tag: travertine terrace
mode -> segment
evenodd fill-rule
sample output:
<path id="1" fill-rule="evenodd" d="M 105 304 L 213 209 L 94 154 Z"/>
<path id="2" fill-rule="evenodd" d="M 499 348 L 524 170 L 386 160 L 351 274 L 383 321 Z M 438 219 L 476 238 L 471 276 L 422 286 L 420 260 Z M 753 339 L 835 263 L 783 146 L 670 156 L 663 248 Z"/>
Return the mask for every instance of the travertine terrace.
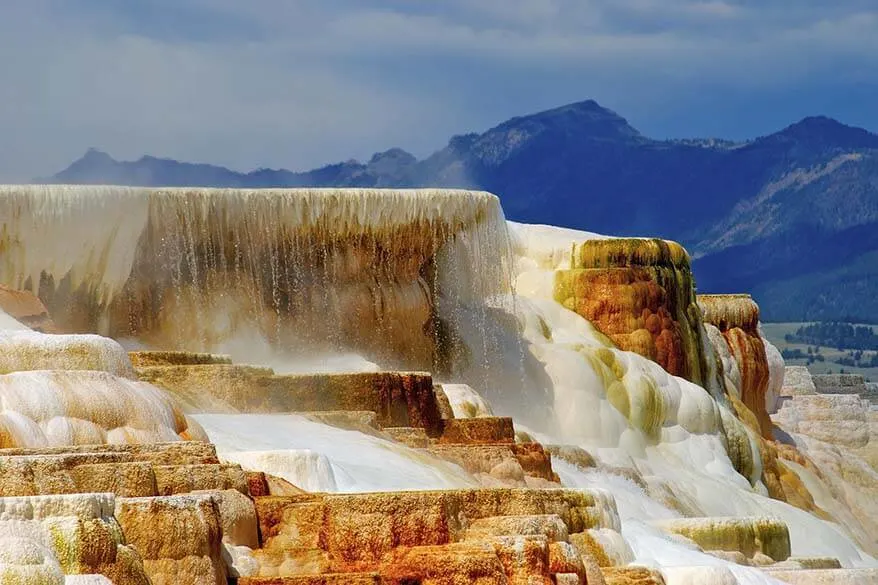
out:
<path id="1" fill-rule="evenodd" d="M 697 297 L 687 252 L 671 241 L 611 238 L 549 227 L 506 224 L 496 196 L 468 191 L 134 189 L 125 187 L 3 186 L 0 197 L 0 583 L 226 584 L 257 585 L 668 584 L 871 583 L 878 565 L 874 415 L 861 395 L 818 392 L 825 385 L 796 370 L 785 384 L 782 359 L 760 334 L 757 305 L 748 296 Z"/>

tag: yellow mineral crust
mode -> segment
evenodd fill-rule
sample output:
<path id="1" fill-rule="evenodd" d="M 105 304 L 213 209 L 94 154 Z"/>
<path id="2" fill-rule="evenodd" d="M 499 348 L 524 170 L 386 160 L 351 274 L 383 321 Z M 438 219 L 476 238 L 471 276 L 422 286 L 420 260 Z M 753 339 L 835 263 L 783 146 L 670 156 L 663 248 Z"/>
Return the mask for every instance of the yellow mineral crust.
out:
<path id="1" fill-rule="evenodd" d="M 154 366 L 202 365 L 219 364 L 232 364 L 231 357 L 227 355 L 222 355 L 192 352 L 158 351 L 132 351 L 128 354 L 132 365 L 136 368 Z"/>
<path id="2" fill-rule="evenodd" d="M 700 313 L 695 305 L 694 286 L 687 253 L 678 243 L 654 239 L 619 238 L 603 240 L 591 240 L 573 244 L 570 269 L 555 272 L 555 300 L 589 320 L 622 349 L 633 351 L 658 363 L 670 373 L 703 384 L 708 373 L 702 348 Z"/>
<path id="3" fill-rule="evenodd" d="M 767 517 L 749 517 L 745 518 L 723 517 L 708 517 L 704 518 L 687 518 L 653 522 L 656 526 L 666 531 L 680 535 L 690 539 L 706 550 L 738 551 L 751 558 L 759 552 L 777 561 L 786 560 L 790 555 L 790 537 L 787 525 L 778 519 Z"/>
<path id="4" fill-rule="evenodd" d="M 30 569 L 23 569 L 29 577 L 21 583 L 41 583 L 39 576 L 70 574 L 102 574 L 114 583 L 125 585 L 146 585 L 148 581 L 139 556 L 126 543 L 113 514 L 114 498 L 108 494 L 73 494 L 7 498 L 0 498 L 0 531 L 6 536 L 16 539 L 17 543 L 5 542 L 10 548 L 1 548 L 7 559 L 18 555 L 20 551 L 28 551 L 29 562 L 23 564 L 20 556 L 11 568 L 0 568 L 0 576 L 22 574 L 21 564 L 39 566 L 34 574 L 29 573 Z M 63 575 L 59 581 L 45 581 L 52 583 L 64 583 Z M 3 583 L 18 583 L 13 580 L 2 580 Z M 37 553 L 41 553 L 41 562 L 37 563 Z M 10 550 L 15 545 L 19 550 Z"/>
<path id="5" fill-rule="evenodd" d="M 226 578 L 226 566 L 222 558 L 222 521 L 219 507 L 211 495 L 176 495 L 167 497 L 151 498 L 123 498 L 116 501 L 115 516 L 125 535 L 126 540 L 142 557 L 145 571 L 153 585 L 169 585 L 173 583 L 224 583 Z"/>
<path id="6" fill-rule="evenodd" d="M 658 239 L 636 238 L 613 238 L 604 240 L 591 240 L 573 245 L 572 263 L 571 268 L 592 268 L 626 266 L 661 266 L 689 270 L 690 264 L 688 253 L 680 244 L 672 241 Z"/>
<path id="7" fill-rule="evenodd" d="M 756 331 L 759 321 L 759 307 L 749 294 L 699 294 L 697 298 L 698 305 L 702 309 L 705 323 L 710 323 L 723 331 L 734 328 L 739 328 L 751 331 Z"/>
<path id="8" fill-rule="evenodd" d="M 0 582 L 11 585 L 64 585 L 65 581 L 63 573 L 59 564 L 51 551 L 33 539 L 9 536 L 0 537 Z"/>

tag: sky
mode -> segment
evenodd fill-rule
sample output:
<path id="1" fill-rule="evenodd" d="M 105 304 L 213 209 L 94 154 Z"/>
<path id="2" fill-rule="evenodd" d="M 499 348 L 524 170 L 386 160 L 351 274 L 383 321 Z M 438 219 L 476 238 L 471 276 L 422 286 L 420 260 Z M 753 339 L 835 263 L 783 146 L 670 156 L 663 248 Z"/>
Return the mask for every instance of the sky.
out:
<path id="1" fill-rule="evenodd" d="M 647 136 L 748 138 L 771 133 L 805 116 L 823 114 L 878 133 L 878 1 L 867 0 L 247 0 L 0 0 L 0 182 L 23 182 L 61 170 L 93 146 L 125 161 L 145 154 L 224 165 L 239 171 L 262 167 L 303 170 L 399 146 L 421 157 L 441 148 L 453 134 L 485 130 L 509 118 L 591 98 L 614 110 Z"/>

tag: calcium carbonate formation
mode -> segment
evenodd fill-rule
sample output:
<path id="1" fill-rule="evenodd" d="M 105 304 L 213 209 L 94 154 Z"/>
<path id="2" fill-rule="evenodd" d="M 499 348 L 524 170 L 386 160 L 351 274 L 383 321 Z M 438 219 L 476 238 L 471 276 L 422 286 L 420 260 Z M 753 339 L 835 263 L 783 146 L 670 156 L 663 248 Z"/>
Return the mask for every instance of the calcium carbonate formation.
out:
<path id="1" fill-rule="evenodd" d="M 506 224 L 497 197 L 475 191 L 332 189 L 154 189 L 82 186 L 2 186 L 0 190 L 0 284 L 38 296 L 62 334 L 35 332 L 0 311 L 0 448 L 0 473 L 11 477 L 3 495 L 44 497 L 93 487 L 82 466 L 124 464 L 127 475 L 105 489 L 116 494 L 114 512 L 89 515 L 94 525 L 118 522 L 127 540 L 111 539 L 114 563 L 85 563 L 78 572 L 121 582 L 211 582 L 268 583 L 284 575 L 367 574 L 391 582 L 455 583 L 478 570 L 485 583 L 506 582 L 514 549 L 547 561 L 514 569 L 558 582 L 777 583 L 771 575 L 794 574 L 793 583 L 850 582 L 875 577 L 878 526 L 875 423 L 867 402 L 848 395 L 819 396 L 797 370 L 796 392 L 785 392 L 782 358 L 758 330 L 758 309 L 749 297 L 697 297 L 685 249 L 660 240 L 615 238 L 545 226 Z M 3 534 L 0 578 L 59 583 L 73 572 L 43 522 Z M 175 455 L 162 446 L 181 440 L 212 442 L 214 453 Z M 186 521 L 204 542 L 185 553 L 174 552 Z M 434 523 L 425 528 L 415 520 L 415 509 Z M 204 490 L 228 495 L 184 495 Z"/>

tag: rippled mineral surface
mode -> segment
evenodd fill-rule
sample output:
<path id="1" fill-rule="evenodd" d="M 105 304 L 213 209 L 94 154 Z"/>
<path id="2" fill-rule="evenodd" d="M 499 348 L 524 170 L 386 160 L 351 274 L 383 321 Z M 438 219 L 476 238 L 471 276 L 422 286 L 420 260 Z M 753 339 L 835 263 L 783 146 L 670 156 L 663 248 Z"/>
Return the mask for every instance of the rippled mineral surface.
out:
<path id="1" fill-rule="evenodd" d="M 323 189 L 259 190 L 0 185 L 0 583 L 57 584 L 537 584 L 873 584 L 878 576 L 878 418 L 869 398 L 875 392 L 860 380 L 813 378 L 804 370 L 788 367 L 760 330 L 758 305 L 747 295 L 696 295 L 689 256 L 677 243 L 647 238 L 615 238 L 564 229 L 506 222 L 496 196 L 474 191 Z"/>

